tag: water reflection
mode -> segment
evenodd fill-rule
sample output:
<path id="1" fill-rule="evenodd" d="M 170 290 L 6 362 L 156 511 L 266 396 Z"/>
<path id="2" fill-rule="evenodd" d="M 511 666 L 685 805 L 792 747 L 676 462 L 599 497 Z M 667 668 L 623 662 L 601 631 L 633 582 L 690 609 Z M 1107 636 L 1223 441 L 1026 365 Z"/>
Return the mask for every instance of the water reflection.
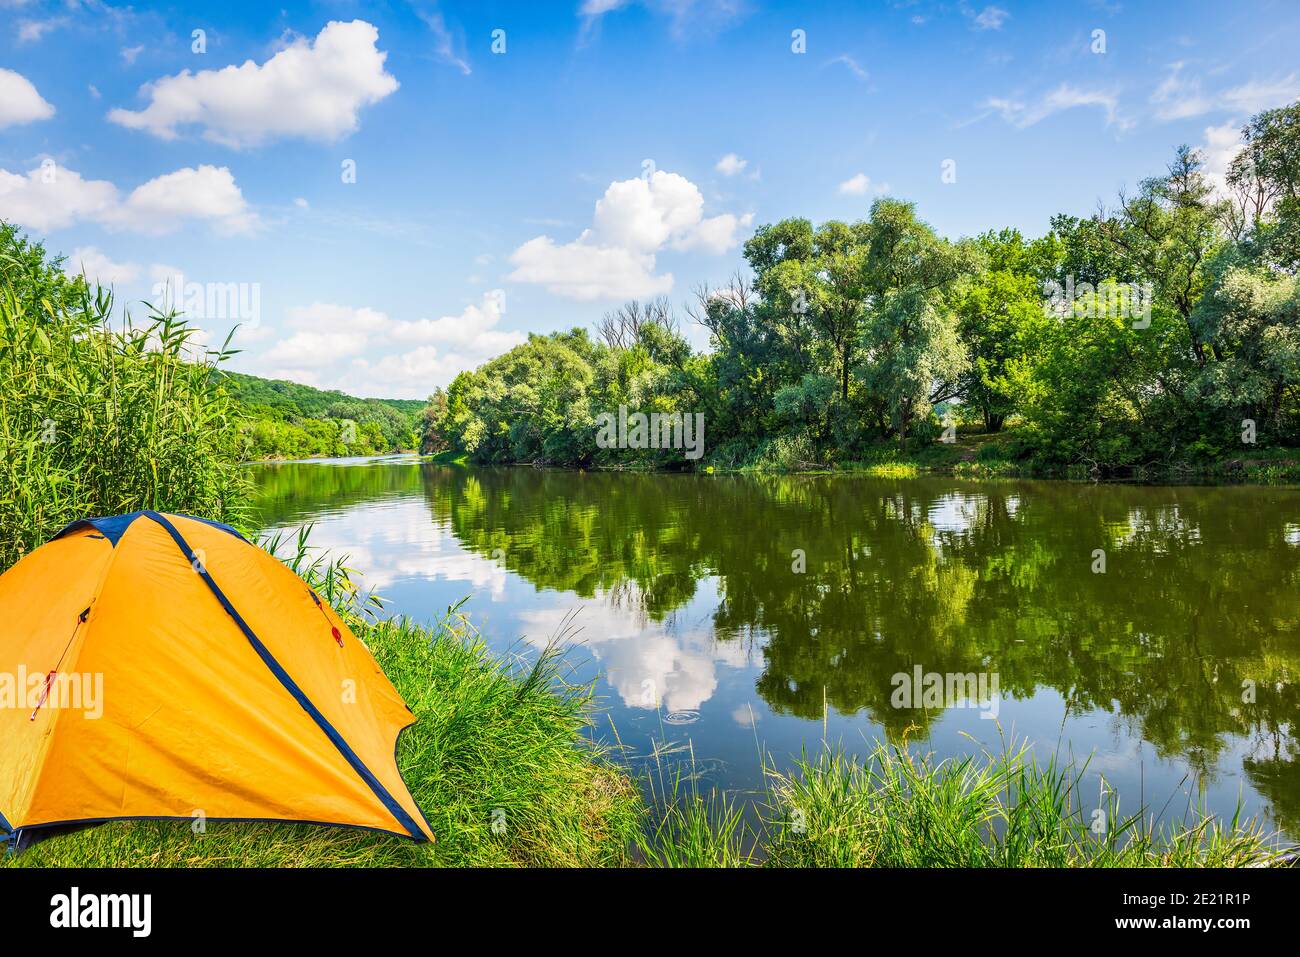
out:
<path id="1" fill-rule="evenodd" d="M 1034 482 L 975 483 L 956 480 L 595 474 L 516 469 L 465 470 L 407 463 L 348 467 L 289 465 L 258 469 L 268 522 L 283 526 L 318 520 L 317 542 L 343 550 L 401 610 L 429 616 L 471 591 L 473 612 L 493 638 L 544 643 L 579 605 L 580 638 L 623 722 L 653 721 L 660 734 L 689 733 L 695 749 L 723 762 L 754 764 L 754 736 L 790 744 L 818 739 L 824 718 L 841 732 L 930 738 L 937 750 L 969 750 L 958 730 L 990 742 L 997 733 L 959 710 L 894 708 L 891 677 L 901 672 L 997 673 L 1004 714 L 1020 734 L 1095 756 L 1094 769 L 1175 787 L 1190 774 L 1197 796 L 1231 804 L 1238 788 L 1262 796 L 1288 830 L 1300 830 L 1300 780 L 1294 739 L 1300 665 L 1300 496 L 1293 489 L 1097 486 Z"/>

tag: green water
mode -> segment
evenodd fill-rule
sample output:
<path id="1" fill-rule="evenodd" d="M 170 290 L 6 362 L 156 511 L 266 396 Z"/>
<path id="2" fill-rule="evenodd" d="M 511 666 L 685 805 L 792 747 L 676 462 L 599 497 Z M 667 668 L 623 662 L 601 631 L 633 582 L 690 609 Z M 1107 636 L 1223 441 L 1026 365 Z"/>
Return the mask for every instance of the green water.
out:
<path id="1" fill-rule="evenodd" d="M 1300 699 L 1300 491 L 1251 487 L 1168 487 L 823 476 L 761 477 L 573 473 L 526 468 L 471 470 L 403 461 L 351 461 L 255 466 L 265 522 L 281 528 L 316 522 L 315 543 L 347 553 L 394 610 L 430 620 L 461 599 L 494 648 L 529 652 L 571 623 L 578 630 L 570 656 L 578 678 L 594 678 L 610 720 L 637 763 L 657 748 L 690 745 L 689 760 L 704 782 L 744 793 L 761 787 L 760 747 L 779 764 L 827 738 L 857 752 L 881 737 L 907 737 L 943 757 L 1026 739 L 1039 754 L 1089 758 L 1088 782 L 1117 787 L 1125 809 L 1177 816 L 1191 803 L 1229 814 L 1238 800 L 1293 834 L 1300 833 L 1300 764 L 1295 735 Z M 939 698 L 906 700 L 916 668 L 944 684 Z"/>

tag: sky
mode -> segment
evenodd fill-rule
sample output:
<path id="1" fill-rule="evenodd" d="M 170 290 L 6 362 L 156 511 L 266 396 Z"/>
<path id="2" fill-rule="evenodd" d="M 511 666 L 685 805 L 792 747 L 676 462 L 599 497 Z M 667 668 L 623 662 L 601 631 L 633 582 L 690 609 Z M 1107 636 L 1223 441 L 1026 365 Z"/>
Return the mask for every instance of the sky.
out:
<path id="1" fill-rule="evenodd" d="M 701 284 L 718 285 L 743 266 L 742 244 L 759 225 L 798 215 L 815 221 L 863 219 L 880 194 L 914 201 L 921 217 L 951 238 L 1009 226 L 1040 236 L 1056 212 L 1086 215 L 1164 167 L 1182 142 L 1203 149 L 1211 176 L 1222 176 L 1250 114 L 1300 98 L 1300 3 L 975 2 L 769 3 L 752 0 L 574 0 L 561 3 L 242 3 L 118 6 L 93 0 L 0 0 L 0 216 L 68 258 L 66 268 L 110 286 L 137 317 L 148 302 L 177 305 L 215 346 L 234 328 L 232 369 L 368 396 L 418 398 L 536 333 L 590 325 L 626 299 L 667 295 L 680 311 Z M 708 346 L 705 332 L 687 322 L 684 329 L 696 347 Z"/>

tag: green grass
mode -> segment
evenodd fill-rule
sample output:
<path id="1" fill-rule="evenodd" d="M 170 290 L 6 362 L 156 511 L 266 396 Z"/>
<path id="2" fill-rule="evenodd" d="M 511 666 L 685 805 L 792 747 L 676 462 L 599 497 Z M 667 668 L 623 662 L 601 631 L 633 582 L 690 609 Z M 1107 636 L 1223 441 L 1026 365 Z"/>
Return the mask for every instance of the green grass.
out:
<path id="1" fill-rule="evenodd" d="M 1157 828 L 1145 808 L 1123 813 L 1118 795 L 1108 787 L 1083 789 L 1083 765 L 1034 762 L 1023 749 L 935 762 L 902 746 L 881 745 L 862 763 L 830 750 L 815 761 L 801 760 L 789 774 L 772 771 L 765 862 L 774 867 L 1005 867 L 1232 867 L 1268 865 L 1282 860 L 1277 840 L 1255 820 L 1242 820 L 1238 812 L 1228 823 L 1190 807 L 1181 822 Z"/>

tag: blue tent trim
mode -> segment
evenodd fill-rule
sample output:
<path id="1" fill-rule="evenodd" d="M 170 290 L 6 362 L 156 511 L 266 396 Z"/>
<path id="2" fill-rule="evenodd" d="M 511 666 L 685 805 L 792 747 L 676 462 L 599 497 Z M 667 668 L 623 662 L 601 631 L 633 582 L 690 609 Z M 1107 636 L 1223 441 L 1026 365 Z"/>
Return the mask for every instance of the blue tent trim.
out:
<path id="1" fill-rule="evenodd" d="M 73 819 L 24 826 L 8 835 L 0 835 L 0 844 L 7 840 L 16 844 L 18 835 L 26 837 L 32 833 L 51 828 L 89 826 L 122 821 L 154 821 L 191 823 L 196 819 L 192 816 L 168 815 L 127 815 L 119 816 Z M 411 835 L 399 830 L 336 822 L 289 818 L 259 817 L 205 817 L 205 821 L 213 823 L 259 823 L 316 826 L 346 829 L 410 839 Z M 422 836 L 421 841 L 428 842 Z"/>
<path id="2" fill-rule="evenodd" d="M 393 816 L 417 842 L 427 842 L 427 838 L 416 823 L 364 763 L 340 734 L 292 679 L 257 636 L 224 594 L 181 534 L 165 516 L 153 511 L 140 512 L 165 529 L 251 644 L 258 655 L 281 683 L 322 730 L 349 764 L 371 789 Z"/>
<path id="3" fill-rule="evenodd" d="M 105 536 L 112 546 L 116 546 L 124 533 L 140 517 L 152 517 L 158 513 L 150 511 L 138 511 L 121 515 L 82 519 L 73 522 L 61 529 L 54 537 L 56 539 L 73 532 L 90 526 Z M 179 516 L 203 523 L 222 530 L 242 540 L 243 536 L 231 526 L 211 520 L 187 515 Z"/>

